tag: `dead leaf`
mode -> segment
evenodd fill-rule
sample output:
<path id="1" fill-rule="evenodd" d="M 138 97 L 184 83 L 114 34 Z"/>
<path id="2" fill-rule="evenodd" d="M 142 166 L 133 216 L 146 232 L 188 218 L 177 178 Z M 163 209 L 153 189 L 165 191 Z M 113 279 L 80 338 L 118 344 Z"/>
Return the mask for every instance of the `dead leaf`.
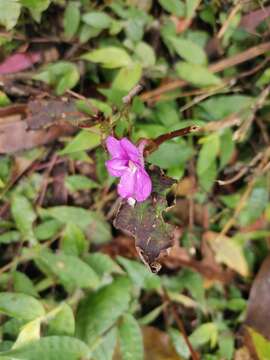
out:
<path id="1" fill-rule="evenodd" d="M 209 231 L 204 234 L 204 237 L 208 243 L 215 254 L 215 258 L 217 262 L 222 263 L 226 265 L 230 268 L 237 272 L 241 275 L 245 277 L 249 275 L 249 271 L 246 259 L 245 259 L 242 248 L 231 238 L 211 231 Z"/>
<path id="2" fill-rule="evenodd" d="M 251 356 L 249 350 L 248 351 L 247 347 L 242 347 L 239 349 L 237 349 L 234 356 L 234 360 L 254 360 Z"/>
<path id="3" fill-rule="evenodd" d="M 269 297 L 270 291 L 270 255 L 268 255 L 262 264 L 260 269 L 253 282 L 249 297 L 247 311 L 247 317 L 244 323 L 257 331 L 269 340 L 270 340 L 270 295 Z"/>
<path id="4" fill-rule="evenodd" d="M 0 65 L 0 74 L 7 74 L 19 72 L 27 69 L 32 67 L 32 65 L 41 61 L 41 53 L 37 52 L 26 52 L 24 53 L 16 53 L 11 55 L 7 58 Z"/>
<path id="5" fill-rule="evenodd" d="M 174 227 L 164 221 L 163 214 L 168 208 L 166 193 L 173 183 L 172 179 L 168 178 L 161 174 L 157 168 L 153 168 L 149 171 L 149 175 L 151 176 L 153 188 L 151 197 L 147 200 L 141 203 L 137 202 L 134 207 L 125 202 L 121 205 L 114 222 L 115 227 L 135 237 L 135 244 L 138 249 L 139 254 L 144 262 L 149 265 L 152 270 L 157 265 L 156 261 L 162 251 L 171 248 L 172 244 Z"/>

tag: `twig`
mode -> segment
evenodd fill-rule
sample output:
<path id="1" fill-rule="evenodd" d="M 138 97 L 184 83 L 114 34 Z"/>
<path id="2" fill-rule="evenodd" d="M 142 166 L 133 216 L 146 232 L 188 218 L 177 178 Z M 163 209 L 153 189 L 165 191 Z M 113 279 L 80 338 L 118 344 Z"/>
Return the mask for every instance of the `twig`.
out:
<path id="1" fill-rule="evenodd" d="M 225 33 L 230 24 L 230 23 L 240 9 L 241 9 L 242 5 L 242 1 L 241 0 L 237 2 L 237 3 L 233 8 L 229 14 L 226 20 L 219 31 L 217 35 L 217 39 L 221 39 Z"/>
<path id="2" fill-rule="evenodd" d="M 185 330 L 184 324 L 178 313 L 177 309 L 175 305 L 171 300 L 168 294 L 166 289 L 163 286 L 163 291 L 164 297 L 169 304 L 171 308 L 174 319 L 178 327 L 180 332 L 183 336 L 186 343 L 189 349 L 192 359 L 193 360 L 200 360 L 200 357 L 198 353 L 194 350 L 192 345 L 189 339 Z"/>
<path id="3" fill-rule="evenodd" d="M 147 140 L 147 144 L 145 148 L 146 155 L 148 155 L 154 151 L 164 142 L 171 139 L 178 137 L 184 136 L 188 134 L 196 132 L 200 130 L 200 127 L 193 125 L 195 126 L 190 126 L 182 129 L 171 132 L 161 135 L 155 139 Z"/>
<path id="4" fill-rule="evenodd" d="M 228 58 L 222 59 L 213 64 L 209 66 L 209 70 L 214 73 L 220 72 L 227 68 L 235 66 L 252 59 L 257 57 L 269 51 L 270 49 L 270 42 L 266 42 L 261 44 L 257 45 L 246 50 L 241 53 L 234 55 Z M 153 100 L 153 98 L 157 98 L 164 93 L 168 92 L 187 85 L 189 83 L 180 79 L 170 81 L 166 84 L 160 86 L 156 89 L 142 94 L 141 97 L 142 100 L 145 101 Z"/>
<path id="5" fill-rule="evenodd" d="M 125 96 L 124 96 L 122 100 L 125 105 L 127 105 L 131 103 L 133 98 L 141 92 L 143 88 L 143 85 L 141 84 L 137 84 L 136 86 L 131 89 L 129 93 Z"/>

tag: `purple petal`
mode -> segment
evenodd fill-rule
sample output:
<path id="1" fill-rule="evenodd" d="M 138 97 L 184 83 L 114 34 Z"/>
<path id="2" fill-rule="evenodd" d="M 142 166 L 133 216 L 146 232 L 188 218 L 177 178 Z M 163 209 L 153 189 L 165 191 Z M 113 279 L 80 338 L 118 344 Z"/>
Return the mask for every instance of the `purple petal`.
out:
<path id="1" fill-rule="evenodd" d="M 133 197 L 135 185 L 136 177 L 136 172 L 135 172 L 129 168 L 126 169 L 121 177 L 120 181 L 118 185 L 118 193 L 122 198 L 126 198 Z"/>
<path id="2" fill-rule="evenodd" d="M 127 138 L 124 138 L 120 140 L 121 147 L 124 149 L 129 159 L 135 162 L 140 164 L 141 162 L 141 154 L 138 148 L 130 142 Z"/>
<path id="3" fill-rule="evenodd" d="M 115 138 L 111 136 L 109 136 L 106 140 L 106 145 L 109 152 L 112 157 L 120 159 L 127 159 L 127 155 L 125 151 L 122 147 L 121 145 L 121 141 L 120 141 Z"/>
<path id="4" fill-rule="evenodd" d="M 127 165 L 128 161 L 126 160 L 117 159 L 114 159 L 106 161 L 106 165 L 107 169 L 111 176 L 115 176 L 117 177 L 122 176 L 124 171 L 127 169 Z"/>
<path id="5" fill-rule="evenodd" d="M 139 202 L 141 202 L 147 199 L 151 193 L 152 189 L 152 183 L 150 177 L 145 170 L 141 167 L 140 169 L 139 167 L 136 173 L 136 179 L 134 195 L 133 197 Z"/>

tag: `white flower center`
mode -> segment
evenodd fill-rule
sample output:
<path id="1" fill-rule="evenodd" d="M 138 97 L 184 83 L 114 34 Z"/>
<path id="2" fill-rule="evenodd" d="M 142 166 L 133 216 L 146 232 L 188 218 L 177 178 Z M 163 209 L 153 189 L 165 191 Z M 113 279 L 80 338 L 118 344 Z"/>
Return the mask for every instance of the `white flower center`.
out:
<path id="1" fill-rule="evenodd" d="M 132 173 L 134 174 L 137 170 L 137 166 L 130 160 L 129 159 L 128 166 L 131 170 Z"/>

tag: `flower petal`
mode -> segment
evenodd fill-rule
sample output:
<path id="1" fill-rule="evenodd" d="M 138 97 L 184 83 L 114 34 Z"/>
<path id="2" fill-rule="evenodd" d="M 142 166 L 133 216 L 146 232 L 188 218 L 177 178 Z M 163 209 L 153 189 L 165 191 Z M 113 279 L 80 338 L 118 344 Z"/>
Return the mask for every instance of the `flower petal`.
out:
<path id="1" fill-rule="evenodd" d="M 125 151 L 122 147 L 121 145 L 121 141 L 120 141 L 115 138 L 111 136 L 109 136 L 106 140 L 106 146 L 110 154 L 113 158 L 126 159 L 127 159 L 127 155 Z"/>
<path id="2" fill-rule="evenodd" d="M 141 202 L 147 199 L 151 193 L 152 189 L 152 184 L 150 176 L 147 173 L 141 166 L 137 171 L 135 175 L 136 175 L 136 179 L 134 191 L 134 195 L 133 197 L 139 202 Z"/>
<path id="3" fill-rule="evenodd" d="M 139 164 L 141 163 L 141 154 L 138 148 L 133 144 L 126 138 L 124 138 L 120 140 L 120 142 L 122 149 L 124 149 L 129 159 Z"/>
<path id="4" fill-rule="evenodd" d="M 121 177 L 117 190 L 118 190 L 118 194 L 123 198 L 126 198 L 133 197 L 136 179 L 136 172 L 133 171 L 129 168 L 127 168 Z"/>
<path id="5" fill-rule="evenodd" d="M 117 159 L 114 159 L 106 161 L 106 166 L 108 171 L 111 176 L 115 176 L 117 177 L 122 176 L 123 172 L 127 169 L 127 165 L 128 161 L 126 160 Z"/>

